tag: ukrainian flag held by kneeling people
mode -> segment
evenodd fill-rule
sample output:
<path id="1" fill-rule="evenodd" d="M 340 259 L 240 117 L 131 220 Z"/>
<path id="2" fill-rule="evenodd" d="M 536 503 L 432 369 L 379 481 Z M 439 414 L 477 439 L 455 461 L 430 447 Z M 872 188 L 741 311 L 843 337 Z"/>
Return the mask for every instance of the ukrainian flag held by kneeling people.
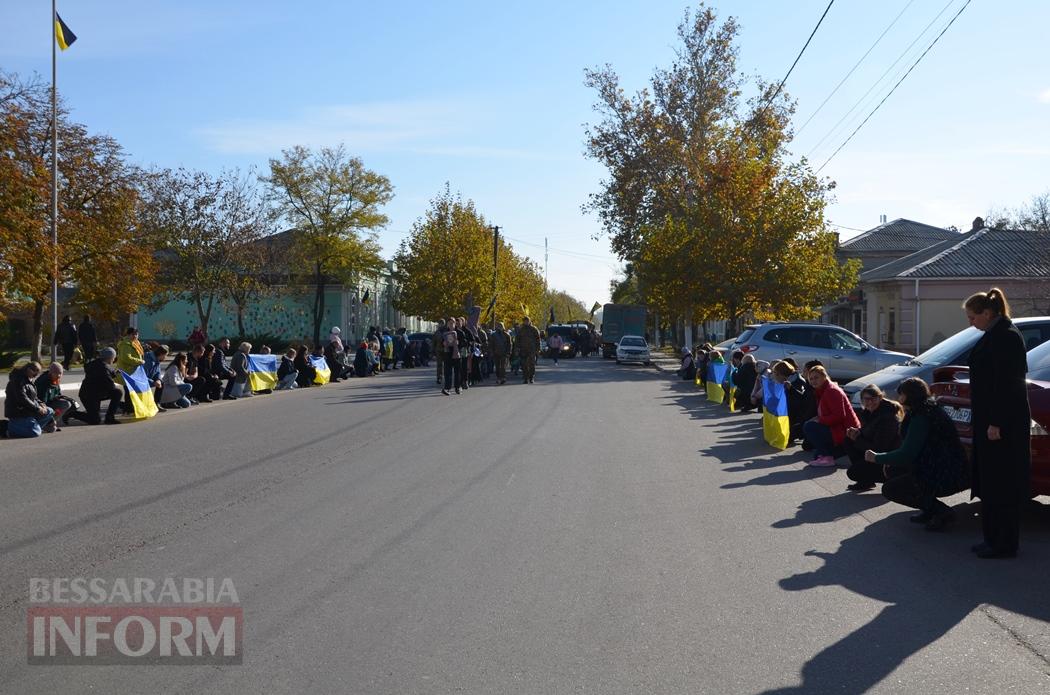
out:
<path id="1" fill-rule="evenodd" d="M 247 367 L 248 373 L 248 384 L 252 392 L 271 391 L 276 387 L 277 379 L 277 355 L 249 354 Z"/>
<path id="2" fill-rule="evenodd" d="M 724 363 L 709 363 L 706 386 L 707 400 L 712 402 L 721 404 L 725 397 L 725 391 L 722 386 L 727 374 L 728 366 Z"/>
<path id="3" fill-rule="evenodd" d="M 128 374 L 122 370 L 119 370 L 133 408 L 134 419 L 152 418 L 159 412 L 154 398 L 152 386 L 141 364 L 132 374 Z"/>
<path id="4" fill-rule="evenodd" d="M 764 375 L 762 379 L 763 393 L 763 432 L 765 441 L 777 449 L 786 449 L 790 440 L 790 423 L 788 414 L 786 393 L 784 385 Z"/>
<path id="5" fill-rule="evenodd" d="M 314 379 L 314 383 L 320 385 L 327 384 L 331 378 L 331 372 L 324 357 L 310 356 L 309 359 L 310 364 L 315 370 L 316 374 Z"/>

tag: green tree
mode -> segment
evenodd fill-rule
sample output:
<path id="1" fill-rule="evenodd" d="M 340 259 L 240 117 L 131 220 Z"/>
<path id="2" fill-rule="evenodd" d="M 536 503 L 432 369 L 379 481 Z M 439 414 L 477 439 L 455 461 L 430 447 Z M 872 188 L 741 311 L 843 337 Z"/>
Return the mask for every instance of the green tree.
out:
<path id="1" fill-rule="evenodd" d="M 261 265 L 254 262 L 267 229 L 266 212 L 253 178 L 232 170 L 213 177 L 205 172 L 180 169 L 154 171 L 144 180 L 140 220 L 141 231 L 154 240 L 163 259 L 161 278 L 163 288 L 169 296 L 186 297 L 197 310 L 199 326 L 207 333 L 214 305 L 231 290 L 252 282 Z"/>
<path id="2" fill-rule="evenodd" d="M 464 298 L 471 295 L 479 305 L 486 308 L 492 297 L 493 263 L 493 230 L 486 220 L 476 209 L 473 202 L 452 194 L 447 184 L 445 189 L 433 199 L 423 217 L 414 223 L 410 234 L 400 245 L 395 261 L 401 293 L 395 304 L 400 311 L 434 320 L 464 314 Z M 530 314 L 540 310 L 543 304 L 543 279 L 534 263 L 518 255 L 501 237 L 498 255 L 498 287 L 494 311 L 496 318 L 518 317 L 524 307 Z"/>
<path id="3" fill-rule="evenodd" d="M 545 322 L 549 317 L 550 310 L 553 309 L 557 323 L 563 323 L 576 320 L 590 320 L 590 310 L 583 302 L 561 290 L 547 290 L 544 295 L 543 301 L 546 307 L 546 314 L 543 318 Z"/>
<path id="4" fill-rule="evenodd" d="M 702 321 L 723 318 L 733 324 L 743 317 L 790 318 L 814 316 L 819 306 L 849 290 L 857 278 L 856 264 L 838 265 L 834 258 L 835 237 L 826 230 L 823 214 L 834 183 L 816 177 L 805 162 L 791 162 L 787 151 L 794 106 L 788 97 L 759 79 L 746 79 L 736 73 L 736 22 L 731 18 L 720 24 L 712 10 L 703 7 L 679 26 L 680 48 L 671 68 L 655 71 L 650 88 L 628 99 L 611 68 L 588 74 L 588 83 L 598 91 L 598 109 L 605 119 L 588 132 L 588 153 L 606 166 L 609 176 L 588 207 L 600 215 L 615 252 L 631 264 L 630 278 L 640 296 L 663 316 Z M 755 96 L 746 102 L 739 96 L 743 87 L 753 88 Z"/>
<path id="5" fill-rule="evenodd" d="M 314 289 L 312 313 L 314 343 L 319 343 L 325 308 L 325 288 L 330 283 L 347 283 L 364 273 L 377 271 L 384 266 L 375 232 L 389 221 L 380 209 L 393 198 L 393 187 L 388 178 L 366 168 L 359 158 L 349 156 L 344 147 L 322 148 L 316 152 L 297 146 L 282 152 L 281 159 L 270 159 L 270 176 L 262 179 L 269 187 L 269 197 L 277 217 L 290 226 L 296 235 L 294 242 L 288 246 L 290 274 L 309 279 Z"/>

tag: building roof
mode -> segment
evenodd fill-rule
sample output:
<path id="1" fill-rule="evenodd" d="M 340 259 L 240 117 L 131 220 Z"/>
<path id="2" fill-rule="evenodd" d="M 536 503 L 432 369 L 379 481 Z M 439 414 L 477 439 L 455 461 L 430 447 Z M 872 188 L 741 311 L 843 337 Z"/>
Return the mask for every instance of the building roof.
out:
<path id="1" fill-rule="evenodd" d="M 957 278 L 1050 278 L 1050 232 L 982 228 L 958 234 L 953 238 L 868 271 L 861 274 L 861 281 L 867 282 L 899 279 L 932 278 L 950 279 Z"/>
<path id="2" fill-rule="evenodd" d="M 840 244 L 840 250 L 847 253 L 884 252 L 910 253 L 922 250 L 940 242 L 959 238 L 959 233 L 954 231 L 900 218 L 878 226 Z"/>

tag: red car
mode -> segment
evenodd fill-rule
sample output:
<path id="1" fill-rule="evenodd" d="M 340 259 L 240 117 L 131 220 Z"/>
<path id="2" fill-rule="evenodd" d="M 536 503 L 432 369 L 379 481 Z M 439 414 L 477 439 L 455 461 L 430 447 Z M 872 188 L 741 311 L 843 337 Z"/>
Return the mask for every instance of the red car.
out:
<path id="1" fill-rule="evenodd" d="M 1028 352 L 1028 390 L 1032 419 L 1031 425 L 1032 467 L 1031 483 L 1033 495 L 1050 495 L 1050 341 Z M 968 367 L 950 367 L 936 369 L 931 390 L 939 403 L 955 423 L 963 443 L 969 452 L 972 440 L 970 397 Z"/>

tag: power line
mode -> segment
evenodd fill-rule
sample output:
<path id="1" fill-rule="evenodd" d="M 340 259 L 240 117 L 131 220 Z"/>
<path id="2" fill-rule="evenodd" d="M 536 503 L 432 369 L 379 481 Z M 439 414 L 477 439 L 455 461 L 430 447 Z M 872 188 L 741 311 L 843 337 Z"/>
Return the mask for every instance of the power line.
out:
<path id="1" fill-rule="evenodd" d="M 852 139 L 879 109 L 914 69 L 936 44 L 973 0 L 966 0 L 965 4 L 961 7 L 951 20 L 894 86 L 879 103 L 836 150 L 832 154 L 816 171 L 819 173 Z"/>
<path id="2" fill-rule="evenodd" d="M 787 80 L 798 63 L 829 11 L 835 0 L 831 0 L 828 4 L 804 45 L 778 86 L 774 94 L 767 101 L 772 102 L 778 96 Z"/>
<path id="3" fill-rule="evenodd" d="M 852 231 L 863 232 L 869 231 L 870 230 L 851 227 L 834 223 L 830 221 L 826 221 L 827 225 L 840 229 L 844 229 Z"/>
<path id="4" fill-rule="evenodd" d="M 909 7 L 913 4 L 915 0 L 909 0 L 904 7 L 874 42 L 817 108 L 809 117 L 798 129 L 795 134 L 796 136 L 802 132 L 805 128 L 822 109 L 870 54 L 897 22 Z"/>
<path id="5" fill-rule="evenodd" d="M 937 14 L 895 60 L 849 110 L 835 124 L 817 143 L 808 153 L 806 157 L 811 157 L 839 128 L 865 101 L 870 94 L 874 91 L 922 38 L 944 13 L 956 0 L 949 0 Z"/>

